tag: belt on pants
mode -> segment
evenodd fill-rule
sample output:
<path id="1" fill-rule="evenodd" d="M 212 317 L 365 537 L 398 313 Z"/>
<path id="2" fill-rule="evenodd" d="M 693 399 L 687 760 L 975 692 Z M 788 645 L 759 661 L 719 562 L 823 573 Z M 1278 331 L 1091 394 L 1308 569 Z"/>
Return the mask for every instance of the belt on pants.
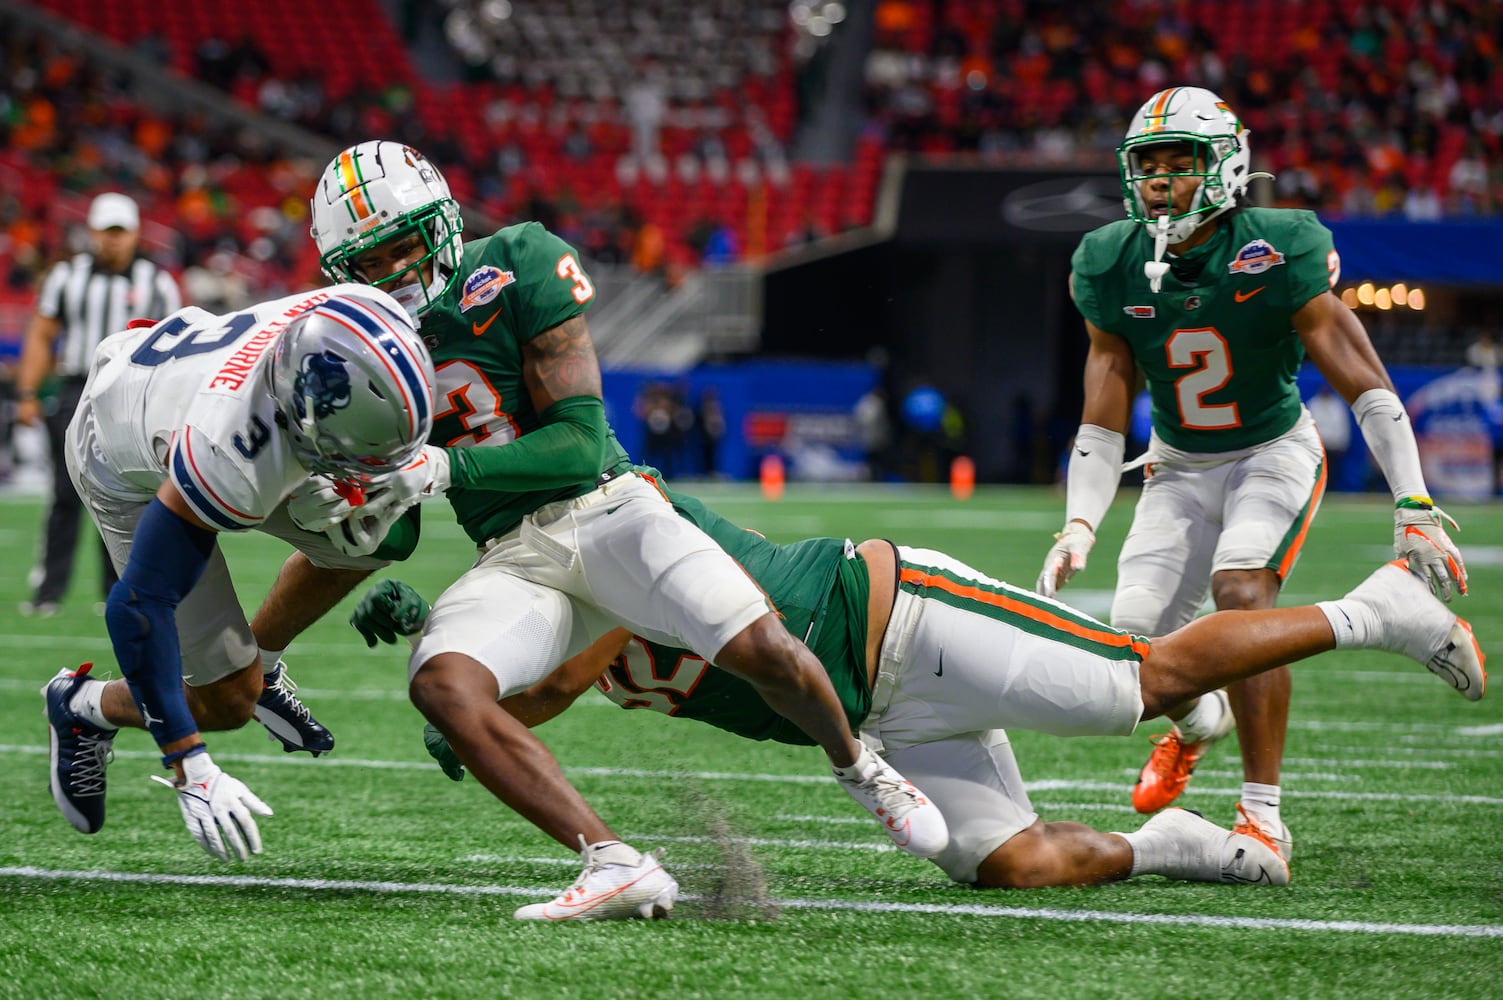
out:
<path id="1" fill-rule="evenodd" d="M 535 516 L 538 512 L 558 504 L 568 505 L 572 507 L 581 508 L 598 501 L 583 503 L 595 493 L 608 485 L 618 482 L 632 475 L 632 470 L 618 471 L 608 470 L 600 474 L 593 482 L 593 489 L 579 496 L 567 500 L 555 501 L 543 505 L 527 515 L 529 517 Z M 514 537 L 521 531 L 521 524 L 510 531 L 487 539 L 477 547 L 482 555 L 489 552 L 505 541 Z"/>

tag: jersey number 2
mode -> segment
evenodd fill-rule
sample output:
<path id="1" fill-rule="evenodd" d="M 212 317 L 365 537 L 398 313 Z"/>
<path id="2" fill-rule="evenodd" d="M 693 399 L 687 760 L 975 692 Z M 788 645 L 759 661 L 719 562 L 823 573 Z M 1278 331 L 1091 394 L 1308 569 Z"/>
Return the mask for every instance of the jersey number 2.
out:
<path id="1" fill-rule="evenodd" d="M 1206 404 L 1203 397 L 1226 386 L 1233 374 L 1230 352 L 1226 342 L 1215 328 L 1178 329 L 1171 334 L 1165 346 L 1168 366 L 1174 369 L 1188 368 L 1193 369 L 1175 381 L 1175 390 L 1182 426 L 1194 430 L 1217 430 L 1242 426 L 1237 403 Z"/>

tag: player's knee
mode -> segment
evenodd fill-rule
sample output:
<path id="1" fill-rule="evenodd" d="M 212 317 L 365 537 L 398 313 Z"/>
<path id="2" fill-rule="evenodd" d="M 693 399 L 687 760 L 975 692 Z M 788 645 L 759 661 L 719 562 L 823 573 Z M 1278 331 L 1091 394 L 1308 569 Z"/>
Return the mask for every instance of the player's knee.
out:
<path id="1" fill-rule="evenodd" d="M 413 675 L 409 684 L 409 699 L 427 719 L 436 723 L 441 719 L 477 696 L 472 681 L 471 672 L 442 653 L 429 659 Z M 496 696 L 492 691 L 491 700 Z"/>
<path id="2" fill-rule="evenodd" d="M 1223 610 L 1246 610 L 1272 607 L 1278 594 L 1278 578 L 1272 570 L 1261 569 L 1257 570 L 1231 570 L 1219 572 L 1213 577 L 1212 586 L 1213 598 L 1217 608 Z"/>
<path id="3" fill-rule="evenodd" d="M 1017 834 L 998 847 L 978 866 L 976 884 L 979 888 L 1002 889 L 1030 889 L 1058 885 L 1056 866 L 1041 824 L 1036 822 L 1033 826 Z"/>
<path id="4" fill-rule="evenodd" d="M 1162 627 L 1162 619 L 1168 599 L 1151 587 L 1143 585 L 1125 585 L 1116 592 L 1110 614 L 1110 622 L 1113 627 L 1136 635 L 1155 636 L 1165 631 Z"/>

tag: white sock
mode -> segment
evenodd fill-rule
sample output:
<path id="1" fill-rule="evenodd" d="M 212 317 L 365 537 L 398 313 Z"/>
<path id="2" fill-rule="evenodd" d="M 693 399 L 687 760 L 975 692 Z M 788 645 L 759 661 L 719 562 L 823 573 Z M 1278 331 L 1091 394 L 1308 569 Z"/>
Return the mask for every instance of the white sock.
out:
<path id="1" fill-rule="evenodd" d="M 105 717 L 102 710 L 102 698 L 106 684 L 98 682 L 87 682 L 82 684 L 71 700 L 69 706 L 70 710 L 79 715 L 94 725 L 103 728 L 114 729 L 118 727 Z"/>
<path id="2" fill-rule="evenodd" d="M 600 860 L 607 863 L 634 866 L 641 862 L 641 854 L 633 848 L 618 840 L 608 840 L 589 845 L 591 849 Z"/>
<path id="3" fill-rule="evenodd" d="M 1221 720 L 1221 699 L 1208 694 L 1198 698 L 1195 705 L 1187 715 L 1175 724 L 1184 743 L 1195 743 L 1205 740 L 1213 734 Z"/>
<path id="4" fill-rule="evenodd" d="M 1245 781 L 1242 786 L 1241 803 L 1245 811 L 1258 819 L 1275 827 L 1280 824 L 1280 786 Z"/>
<path id="5" fill-rule="evenodd" d="M 860 750 L 857 757 L 852 764 L 846 767 L 832 767 L 835 776 L 841 780 L 859 782 L 864 781 L 878 764 L 876 756 L 864 743 L 860 743 Z"/>
<path id="6" fill-rule="evenodd" d="M 1315 605 L 1325 615 L 1333 630 L 1337 649 L 1362 648 L 1372 648 L 1373 638 L 1381 634 L 1382 625 L 1374 608 L 1362 602 L 1344 598 L 1340 600 L 1319 602 Z"/>
<path id="7" fill-rule="evenodd" d="M 284 649 L 273 649 L 259 648 L 259 652 L 263 673 L 270 673 L 277 666 L 286 650 Z"/>
<path id="8" fill-rule="evenodd" d="M 1114 833 L 1127 841 L 1132 850 L 1133 856 L 1130 877 L 1142 874 L 1158 874 L 1162 872 L 1170 860 L 1169 844 L 1165 837 L 1145 834 L 1140 830 L 1130 833 Z"/>

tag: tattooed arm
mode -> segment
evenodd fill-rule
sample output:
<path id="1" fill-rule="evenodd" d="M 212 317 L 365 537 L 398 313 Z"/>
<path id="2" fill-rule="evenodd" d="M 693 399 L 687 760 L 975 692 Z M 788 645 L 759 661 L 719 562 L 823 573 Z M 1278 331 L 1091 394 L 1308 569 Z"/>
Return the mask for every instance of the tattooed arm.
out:
<path id="1" fill-rule="evenodd" d="M 601 375 L 584 317 L 576 316 L 530 340 L 523 348 L 523 376 L 542 425 L 500 448 L 449 449 L 452 486 L 515 492 L 563 487 L 595 479 L 603 469 L 608 433 L 601 396 Z"/>

